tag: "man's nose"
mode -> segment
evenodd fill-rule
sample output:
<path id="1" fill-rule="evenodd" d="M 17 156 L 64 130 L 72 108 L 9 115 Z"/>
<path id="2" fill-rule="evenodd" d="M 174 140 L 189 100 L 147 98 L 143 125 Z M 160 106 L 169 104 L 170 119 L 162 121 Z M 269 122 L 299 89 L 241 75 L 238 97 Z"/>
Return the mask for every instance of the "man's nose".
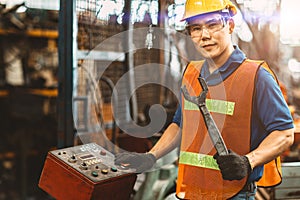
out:
<path id="1" fill-rule="evenodd" d="M 202 38 L 209 38 L 210 37 L 210 33 L 208 29 L 204 26 L 202 28 Z"/>

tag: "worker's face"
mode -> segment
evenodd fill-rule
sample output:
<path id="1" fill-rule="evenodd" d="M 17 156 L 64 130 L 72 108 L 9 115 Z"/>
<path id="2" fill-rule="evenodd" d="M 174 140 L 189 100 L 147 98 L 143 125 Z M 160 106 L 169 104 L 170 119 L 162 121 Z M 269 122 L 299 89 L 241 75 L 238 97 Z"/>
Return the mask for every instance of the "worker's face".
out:
<path id="1" fill-rule="evenodd" d="M 187 29 L 198 51 L 206 58 L 216 59 L 224 54 L 231 44 L 232 46 L 231 39 L 231 33 L 233 32 L 234 24 L 233 20 L 231 19 L 226 20 L 224 17 L 216 13 L 211 13 L 213 14 L 206 15 L 199 17 L 193 19 L 189 21 L 189 26 L 188 24 Z"/>

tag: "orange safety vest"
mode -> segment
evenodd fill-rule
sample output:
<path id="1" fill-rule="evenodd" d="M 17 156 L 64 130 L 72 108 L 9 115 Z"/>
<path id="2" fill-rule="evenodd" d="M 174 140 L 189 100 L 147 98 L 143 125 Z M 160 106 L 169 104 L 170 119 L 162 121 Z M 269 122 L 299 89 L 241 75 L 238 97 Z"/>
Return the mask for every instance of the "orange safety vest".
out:
<path id="1" fill-rule="evenodd" d="M 216 151 L 210 139 L 201 113 L 197 105 L 187 101 L 182 95 L 182 108 L 183 114 L 182 137 L 180 153 L 176 194 L 178 198 L 195 200 L 206 199 L 228 199 L 236 195 L 246 185 L 248 176 L 241 180 L 227 181 L 229 180 L 223 180 L 217 164 L 213 157 Z M 206 100 L 206 104 L 228 148 L 233 150 L 240 155 L 244 155 L 250 152 L 251 124 L 252 105 L 255 87 L 255 78 L 260 65 L 257 61 L 252 61 L 247 59 L 228 77 L 219 84 L 214 86 L 209 86 L 209 90 Z M 191 96 L 199 96 L 202 90 L 197 78 L 199 75 L 202 67 L 203 61 L 191 62 L 188 66 L 183 76 L 182 85 L 185 85 L 188 91 Z M 273 160 L 270 164 L 265 165 L 265 170 L 274 173 L 270 174 L 264 173 L 268 182 L 263 186 L 275 185 L 281 182 L 281 171 L 273 164 L 277 163 Z M 268 68 L 266 64 L 262 64 L 262 66 Z M 272 170 L 266 169 L 270 167 Z"/>

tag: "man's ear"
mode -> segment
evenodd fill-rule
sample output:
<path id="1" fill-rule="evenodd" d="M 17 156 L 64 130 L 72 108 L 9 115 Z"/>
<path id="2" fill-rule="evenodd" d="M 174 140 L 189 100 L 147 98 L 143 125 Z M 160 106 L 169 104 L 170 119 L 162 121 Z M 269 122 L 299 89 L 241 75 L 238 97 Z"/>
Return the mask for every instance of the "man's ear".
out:
<path id="1" fill-rule="evenodd" d="M 234 20 L 231 18 L 228 20 L 229 28 L 229 33 L 232 34 L 234 30 L 235 26 Z"/>

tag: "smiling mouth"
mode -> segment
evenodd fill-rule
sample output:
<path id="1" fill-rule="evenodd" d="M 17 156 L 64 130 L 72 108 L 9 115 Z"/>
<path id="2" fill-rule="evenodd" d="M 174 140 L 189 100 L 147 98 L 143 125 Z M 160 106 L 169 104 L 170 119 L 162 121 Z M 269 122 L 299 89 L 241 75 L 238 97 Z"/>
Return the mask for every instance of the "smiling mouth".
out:
<path id="1" fill-rule="evenodd" d="M 201 48 L 205 48 L 214 46 L 214 44 L 208 44 L 204 45 L 201 45 Z"/>

